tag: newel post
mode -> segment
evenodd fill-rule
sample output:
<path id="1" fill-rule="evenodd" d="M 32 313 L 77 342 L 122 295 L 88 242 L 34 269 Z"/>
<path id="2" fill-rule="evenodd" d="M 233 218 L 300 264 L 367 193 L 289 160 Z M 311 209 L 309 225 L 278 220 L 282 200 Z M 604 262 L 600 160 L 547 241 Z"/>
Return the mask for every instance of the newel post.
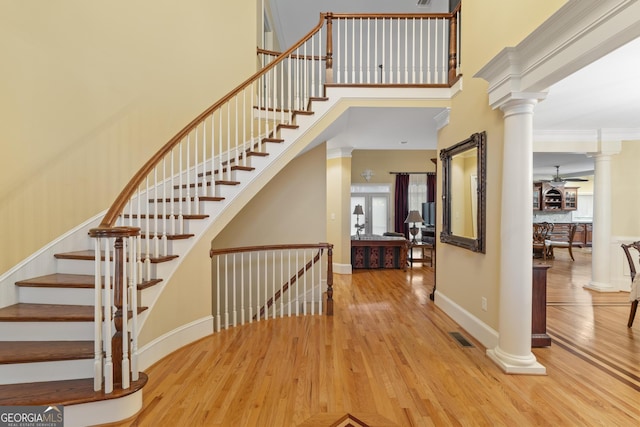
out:
<path id="1" fill-rule="evenodd" d="M 327 310 L 326 315 L 333 315 L 333 280 L 332 257 L 332 253 L 333 245 L 329 245 L 327 251 L 327 305 L 326 303 Z"/>
<path id="2" fill-rule="evenodd" d="M 326 13 L 327 25 L 327 35 L 326 58 L 326 72 L 325 76 L 327 84 L 333 83 L 333 66 L 332 49 L 333 51 L 332 42 L 332 23 L 333 13 Z"/>
<path id="3" fill-rule="evenodd" d="M 113 289 L 113 303 L 115 308 L 114 319 L 115 332 L 111 339 L 113 363 L 113 372 L 114 384 L 122 386 L 123 332 L 123 292 L 126 292 L 126 283 L 123 277 L 124 267 L 124 249 L 123 238 L 119 236 L 115 239 L 114 248 L 114 266 Z"/>
<path id="4" fill-rule="evenodd" d="M 450 20 L 449 49 L 449 70 L 448 79 L 449 83 L 453 82 L 457 75 L 457 54 L 458 56 L 457 47 L 457 13 L 452 13 Z"/>

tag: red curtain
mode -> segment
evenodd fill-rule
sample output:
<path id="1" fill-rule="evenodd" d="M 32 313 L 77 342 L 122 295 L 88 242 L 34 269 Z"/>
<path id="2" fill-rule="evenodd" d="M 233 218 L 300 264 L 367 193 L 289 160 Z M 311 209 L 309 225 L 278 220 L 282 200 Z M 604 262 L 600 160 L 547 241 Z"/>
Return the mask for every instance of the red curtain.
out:
<path id="1" fill-rule="evenodd" d="M 408 224 L 403 223 L 408 215 L 408 200 L 409 178 L 409 174 L 397 174 L 396 177 L 395 189 L 394 210 L 395 217 L 394 226 L 395 232 L 403 233 L 408 240 L 409 237 Z"/>
<path id="2" fill-rule="evenodd" d="M 436 174 L 434 173 L 427 173 L 427 202 L 433 202 L 435 201 L 436 189 Z"/>

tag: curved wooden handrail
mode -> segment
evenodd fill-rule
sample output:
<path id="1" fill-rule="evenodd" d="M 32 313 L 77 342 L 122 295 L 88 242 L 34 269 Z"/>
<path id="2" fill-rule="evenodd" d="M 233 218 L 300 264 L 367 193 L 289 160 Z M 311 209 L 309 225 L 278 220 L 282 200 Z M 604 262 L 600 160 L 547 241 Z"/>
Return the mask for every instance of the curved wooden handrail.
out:
<path id="1" fill-rule="evenodd" d="M 166 154 L 167 154 L 178 144 L 180 140 L 198 125 L 208 116 L 230 100 L 236 95 L 246 88 L 252 83 L 268 72 L 309 39 L 323 26 L 325 14 L 320 14 L 320 19 L 318 24 L 299 41 L 269 64 L 254 74 L 217 102 L 203 112 L 193 120 L 172 138 L 142 166 L 142 168 L 134 175 L 115 200 L 108 211 L 100 224 L 99 228 L 109 228 L 113 227 L 118 217 L 123 210 L 137 188 Z"/>
<path id="2" fill-rule="evenodd" d="M 154 154 L 134 175 L 116 198 L 99 225 L 98 229 L 106 229 L 114 227 L 117 220 L 136 190 L 142 183 L 145 178 L 151 174 L 153 170 L 167 154 L 171 152 L 181 140 L 213 113 L 229 102 L 237 95 L 281 63 L 297 49 L 314 36 L 324 24 L 326 19 L 331 26 L 331 19 L 364 19 L 368 18 L 379 19 L 407 19 L 411 18 L 424 19 L 453 19 L 460 6 L 451 13 L 411 14 L 403 13 L 382 14 L 378 13 L 372 14 L 347 14 L 321 13 L 318 24 L 296 43 L 260 70 L 254 74 L 210 107 L 205 110 L 182 129 Z M 322 59 L 327 61 L 327 68 L 331 69 L 332 57 L 329 49 L 326 57 Z M 326 83 L 331 84 L 329 76 Z M 330 30 L 327 38 L 331 38 Z M 330 40 L 327 47 L 330 49 Z"/>
<path id="3" fill-rule="evenodd" d="M 269 245 L 251 246 L 230 248 L 218 249 L 210 249 L 210 257 L 217 255 L 237 253 L 263 251 L 272 250 L 295 249 L 332 249 L 334 245 L 329 243 L 318 243 L 316 244 L 285 244 Z"/>

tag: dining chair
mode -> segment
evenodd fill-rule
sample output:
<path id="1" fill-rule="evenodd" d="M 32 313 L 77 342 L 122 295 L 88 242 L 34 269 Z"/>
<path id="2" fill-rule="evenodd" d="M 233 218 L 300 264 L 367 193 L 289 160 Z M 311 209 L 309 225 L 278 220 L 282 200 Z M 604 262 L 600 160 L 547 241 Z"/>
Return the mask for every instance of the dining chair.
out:
<path id="1" fill-rule="evenodd" d="M 629 265 L 631 280 L 631 291 L 630 295 L 631 305 L 631 309 L 627 326 L 631 328 L 633 324 L 640 297 L 640 284 L 634 280 L 637 272 L 634 260 L 630 250 L 632 248 L 638 252 L 639 259 L 640 261 L 640 240 L 629 244 L 622 244 L 621 246 L 624 251 L 626 257 Z"/>
<path id="2" fill-rule="evenodd" d="M 556 248 L 567 248 L 572 261 L 575 261 L 572 250 L 573 247 L 582 247 L 582 243 L 574 243 L 574 238 L 577 226 L 576 224 L 571 224 L 568 231 L 561 233 L 554 233 L 553 239 L 549 239 L 544 243 L 546 243 L 548 254 L 547 252 L 548 257 L 553 258 L 555 257 L 554 250 Z"/>
<path id="3" fill-rule="evenodd" d="M 545 260 L 546 260 L 548 252 L 547 242 L 549 234 L 554 228 L 554 224 L 547 222 L 540 223 L 533 223 L 533 239 L 532 243 L 533 249 L 533 257 L 540 256 Z"/>

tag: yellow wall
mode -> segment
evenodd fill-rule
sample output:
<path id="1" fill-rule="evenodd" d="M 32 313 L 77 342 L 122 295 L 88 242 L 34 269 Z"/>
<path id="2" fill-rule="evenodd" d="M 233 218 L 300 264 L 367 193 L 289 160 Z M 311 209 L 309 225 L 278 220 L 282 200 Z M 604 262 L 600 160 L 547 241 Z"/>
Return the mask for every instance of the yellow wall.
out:
<path id="1" fill-rule="evenodd" d="M 237 215 L 214 239 L 211 246 L 215 249 L 241 246 L 297 243 L 315 243 L 326 242 L 326 204 L 324 195 L 326 194 L 326 156 L 325 143 L 295 159 L 274 177 Z"/>
<path id="2" fill-rule="evenodd" d="M 0 83 L 0 108 L 3 155 L 0 159 L 0 250 L 0 274 L 58 236 L 107 208 L 124 185 L 140 166 L 161 146 L 199 113 L 255 72 L 256 6 L 254 1 L 214 2 L 203 0 L 184 0 L 178 8 L 174 2 L 153 0 L 95 2 L 80 0 L 6 1 L 0 3 L 0 49 L 4 66 Z"/>
<path id="3" fill-rule="evenodd" d="M 143 345 L 190 322 L 200 320 L 212 313 L 212 281 L 209 249 L 269 244 L 290 243 L 319 243 L 325 241 L 326 231 L 325 225 L 326 161 L 324 144 L 293 160 L 267 183 L 265 187 L 256 194 L 216 236 L 216 230 L 208 230 L 206 235 L 199 241 L 167 285 L 140 332 L 140 343 Z M 213 233 L 215 237 L 211 242 L 205 237 Z"/>
<path id="4" fill-rule="evenodd" d="M 612 204 L 611 208 L 612 216 L 612 236 L 631 237 L 636 236 L 640 236 L 640 222 L 638 218 L 638 212 L 640 212 L 640 193 L 635 172 L 638 168 L 638 161 L 640 158 L 640 141 L 623 141 L 621 154 L 611 156 L 611 166 Z"/>
<path id="5" fill-rule="evenodd" d="M 326 196 L 327 210 L 326 214 L 327 232 L 327 241 L 334 244 L 333 257 L 334 264 L 350 265 L 350 189 L 351 179 L 352 157 L 337 157 L 326 160 L 327 175 L 327 191 Z"/>
<path id="6" fill-rule="evenodd" d="M 511 2 L 492 0 L 463 0 L 463 17 L 462 70 L 464 77 L 464 90 L 453 99 L 449 124 L 440 131 L 437 148 L 445 148 L 467 138 L 473 133 L 485 130 L 487 134 L 487 167 L 486 254 L 476 253 L 447 244 L 437 243 L 438 261 L 436 280 L 438 291 L 494 329 L 498 330 L 498 307 L 500 259 L 501 172 L 502 168 L 503 116 L 501 112 L 491 110 L 488 100 L 486 81 L 472 77 L 476 72 L 506 46 L 514 46 L 538 26 L 565 2 L 561 0 L 546 1 L 526 0 Z M 481 311 L 481 297 L 487 297 L 488 311 Z M 441 218 L 442 207 L 438 206 L 437 218 Z"/>

